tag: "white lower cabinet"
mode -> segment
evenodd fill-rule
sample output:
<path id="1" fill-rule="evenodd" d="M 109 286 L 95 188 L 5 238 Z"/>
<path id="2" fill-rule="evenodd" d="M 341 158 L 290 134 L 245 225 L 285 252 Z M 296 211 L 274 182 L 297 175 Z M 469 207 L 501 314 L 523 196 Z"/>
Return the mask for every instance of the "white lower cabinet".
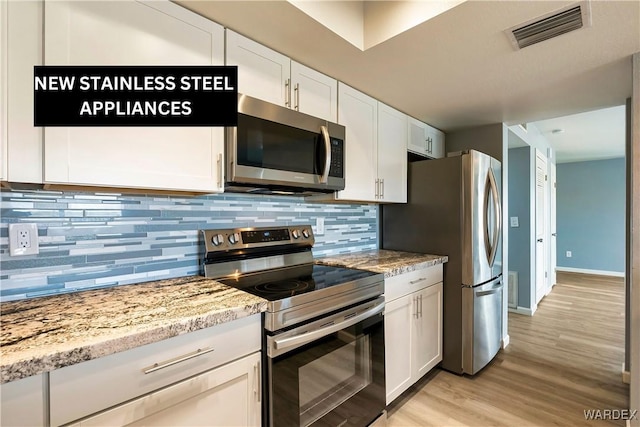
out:
<path id="1" fill-rule="evenodd" d="M 387 301 L 385 311 L 385 349 L 386 403 L 389 404 L 442 360 L 442 307 L 443 303 L 442 264 L 427 269 L 414 271 L 385 280 L 385 297 Z"/>
<path id="2" fill-rule="evenodd" d="M 72 426 L 226 426 L 260 426 L 260 351 L 256 353 L 127 403 L 72 424 Z"/>
<path id="3" fill-rule="evenodd" d="M 43 375 L 37 375 L 0 385 L 0 426 L 42 426 L 46 424 L 45 407 L 45 392 Z"/>
<path id="4" fill-rule="evenodd" d="M 258 314 L 128 350 L 55 370 L 50 373 L 50 418 L 52 427 L 66 424 L 122 426 L 127 425 L 182 425 L 231 426 L 239 425 L 258 426 L 261 422 L 260 360 L 261 332 L 260 314 Z"/>

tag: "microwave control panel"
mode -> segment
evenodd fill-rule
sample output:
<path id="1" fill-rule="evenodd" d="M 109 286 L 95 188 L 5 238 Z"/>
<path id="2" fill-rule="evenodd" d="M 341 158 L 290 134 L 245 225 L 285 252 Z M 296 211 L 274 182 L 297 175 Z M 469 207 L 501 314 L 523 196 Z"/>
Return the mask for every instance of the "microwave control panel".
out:
<path id="1" fill-rule="evenodd" d="M 331 138 L 331 162 L 329 172 L 329 176 L 343 178 L 344 176 L 343 163 L 344 165 L 344 141 L 340 139 L 336 138 Z"/>

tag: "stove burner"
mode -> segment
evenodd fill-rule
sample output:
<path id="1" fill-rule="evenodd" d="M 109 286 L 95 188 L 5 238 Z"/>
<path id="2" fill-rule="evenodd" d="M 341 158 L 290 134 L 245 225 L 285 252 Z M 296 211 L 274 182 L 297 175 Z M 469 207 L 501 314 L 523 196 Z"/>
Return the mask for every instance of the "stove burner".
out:
<path id="1" fill-rule="evenodd" d="M 310 286 L 308 282 L 297 280 L 288 280 L 286 281 L 274 282 L 263 284 L 258 284 L 255 288 L 261 292 L 270 293 L 281 293 L 285 292 L 293 294 L 304 291 Z"/>

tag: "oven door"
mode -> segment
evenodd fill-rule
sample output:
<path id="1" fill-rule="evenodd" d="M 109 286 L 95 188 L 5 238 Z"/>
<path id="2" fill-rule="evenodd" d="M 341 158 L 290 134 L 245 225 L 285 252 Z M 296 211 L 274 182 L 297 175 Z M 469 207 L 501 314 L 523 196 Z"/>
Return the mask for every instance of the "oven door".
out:
<path id="1" fill-rule="evenodd" d="M 373 422 L 385 408 L 384 333 L 383 321 L 384 297 L 374 300 L 267 338 L 269 426 L 366 426 Z"/>
<path id="2" fill-rule="evenodd" d="M 238 125 L 227 129 L 227 183 L 253 186 L 294 187 L 331 191 L 344 189 L 344 150 L 345 128 L 340 125 L 240 94 L 238 110 Z"/>

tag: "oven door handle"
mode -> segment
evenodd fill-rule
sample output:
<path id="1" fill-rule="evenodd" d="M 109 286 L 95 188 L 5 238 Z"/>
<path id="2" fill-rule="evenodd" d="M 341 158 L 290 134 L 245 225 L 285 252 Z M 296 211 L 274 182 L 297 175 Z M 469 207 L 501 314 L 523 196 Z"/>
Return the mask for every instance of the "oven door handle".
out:
<path id="1" fill-rule="evenodd" d="M 274 339 L 273 344 L 277 350 L 281 350 L 292 347 L 297 347 L 308 343 L 325 336 L 354 325 L 370 317 L 383 312 L 384 308 L 384 302 L 376 305 L 372 308 L 337 324 L 333 324 L 310 332 L 306 332 L 296 336 L 280 339 Z"/>

